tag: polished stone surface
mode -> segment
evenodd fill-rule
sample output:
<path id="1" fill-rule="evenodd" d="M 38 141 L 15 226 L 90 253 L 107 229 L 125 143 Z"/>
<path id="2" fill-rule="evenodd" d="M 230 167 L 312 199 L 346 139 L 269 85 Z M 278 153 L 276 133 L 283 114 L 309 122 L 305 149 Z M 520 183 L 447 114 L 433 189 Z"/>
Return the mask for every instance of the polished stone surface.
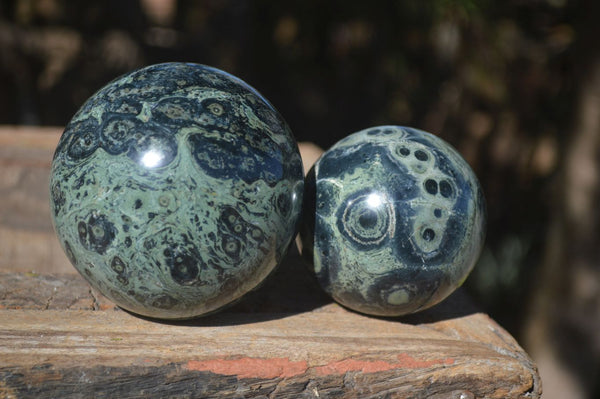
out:
<path id="1" fill-rule="evenodd" d="M 391 126 L 381 126 L 360 131 L 345 138 L 324 153 L 307 175 L 305 197 L 305 214 L 301 231 L 304 253 L 312 263 L 319 283 L 336 301 L 352 309 L 372 315 L 395 316 L 416 312 L 440 302 L 463 282 L 477 260 L 484 240 L 486 215 L 484 198 L 479 184 L 470 167 L 450 145 L 429 133 L 410 128 Z"/>
<path id="2" fill-rule="evenodd" d="M 259 285 L 282 258 L 293 239 L 300 214 L 303 189 L 302 164 L 295 140 L 281 116 L 260 94 L 240 80 L 219 70 L 197 64 L 169 63 L 150 66 L 130 73 L 108 84 L 86 102 L 67 126 L 54 155 L 50 184 L 53 221 L 59 240 L 72 263 L 91 284 L 123 308 L 145 316 L 169 319 L 189 318 L 212 312 L 236 300 Z"/>

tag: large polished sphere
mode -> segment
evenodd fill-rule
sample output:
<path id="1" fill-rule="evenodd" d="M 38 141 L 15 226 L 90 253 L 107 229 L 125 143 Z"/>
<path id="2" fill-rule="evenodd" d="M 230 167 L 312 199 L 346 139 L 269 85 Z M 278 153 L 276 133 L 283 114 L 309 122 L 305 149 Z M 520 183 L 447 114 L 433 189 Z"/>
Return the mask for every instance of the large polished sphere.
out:
<path id="1" fill-rule="evenodd" d="M 212 312 L 236 300 L 259 285 L 280 261 L 293 239 L 300 213 L 303 188 L 302 164 L 296 143 L 288 126 L 269 102 L 244 82 L 220 70 L 197 64 L 167 63 L 136 70 L 113 81 L 93 95 L 74 116 L 63 133 L 53 159 L 50 184 L 52 217 L 57 235 L 69 259 L 90 284 L 123 308 L 145 316 L 169 319 L 189 318 Z"/>

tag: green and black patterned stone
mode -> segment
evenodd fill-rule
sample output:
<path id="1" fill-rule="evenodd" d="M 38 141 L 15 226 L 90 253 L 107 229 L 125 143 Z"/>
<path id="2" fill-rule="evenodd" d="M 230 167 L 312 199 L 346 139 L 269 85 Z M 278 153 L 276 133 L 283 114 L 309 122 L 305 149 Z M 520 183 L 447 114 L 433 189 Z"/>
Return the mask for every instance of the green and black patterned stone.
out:
<path id="1" fill-rule="evenodd" d="M 301 210 L 303 179 L 301 159 L 292 133 L 278 112 L 257 92 L 242 81 L 220 70 L 196 64 L 167 63 L 136 70 L 108 84 L 89 99 L 68 124 L 60 140 L 53 159 L 50 185 L 53 222 L 60 242 L 73 265 L 96 288 L 123 308 L 145 316 L 168 319 L 190 318 L 212 312 L 236 300 L 259 285 L 282 258 L 293 239 Z"/>
<path id="2" fill-rule="evenodd" d="M 314 265 L 314 271 L 322 287 L 338 302 L 352 309 L 369 314 L 385 316 L 397 316 L 422 310 L 441 301 L 462 284 L 477 260 L 484 241 L 486 212 L 481 188 L 471 168 L 452 147 L 442 140 L 428 133 L 414 129 L 394 126 L 382 126 L 361 131 L 347 137 L 325 152 L 308 174 L 304 199 L 306 216 L 301 230 L 304 252 Z"/>

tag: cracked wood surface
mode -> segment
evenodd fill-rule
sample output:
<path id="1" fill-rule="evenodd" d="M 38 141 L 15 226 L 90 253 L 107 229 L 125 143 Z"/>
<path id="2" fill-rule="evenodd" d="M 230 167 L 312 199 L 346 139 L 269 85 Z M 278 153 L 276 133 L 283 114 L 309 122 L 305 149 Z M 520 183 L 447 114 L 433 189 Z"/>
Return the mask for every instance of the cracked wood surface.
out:
<path id="1" fill-rule="evenodd" d="M 541 384 L 535 365 L 514 339 L 490 318 L 478 310 L 460 290 L 438 306 L 416 315 L 394 319 L 372 318 L 349 311 L 334 303 L 320 291 L 296 251 L 292 251 L 274 275 L 259 289 L 221 313 L 192 321 L 164 323 L 141 318 L 121 310 L 92 288 L 75 272 L 60 249 L 51 229 L 47 197 L 47 177 L 52 153 L 61 129 L 0 128 L 0 192 L 6 200 L 0 211 L 0 398 L 26 397 L 45 398 L 121 397 L 312 398 L 338 397 L 357 398 L 403 397 L 412 398 L 472 398 L 541 397 Z"/>

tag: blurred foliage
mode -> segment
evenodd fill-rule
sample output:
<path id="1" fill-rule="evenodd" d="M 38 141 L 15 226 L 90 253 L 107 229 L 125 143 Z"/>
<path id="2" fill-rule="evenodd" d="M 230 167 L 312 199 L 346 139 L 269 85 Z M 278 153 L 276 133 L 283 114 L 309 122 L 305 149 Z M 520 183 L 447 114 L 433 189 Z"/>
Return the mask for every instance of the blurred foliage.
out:
<path id="1" fill-rule="evenodd" d="M 576 49 L 581 39 L 580 24 L 587 19 L 585 1 L 551 0 L 478 0 L 378 1 L 366 6 L 364 1 L 335 0 L 245 1 L 204 1 L 164 0 L 120 1 L 12 0 L 0 4 L 0 124 L 64 125 L 87 97 L 114 77 L 142 65 L 168 61 L 197 62 L 219 67 L 241 77 L 264 94 L 284 116 L 300 141 L 313 141 L 325 148 L 349 133 L 378 124 L 408 125 L 436 133 L 457 147 L 480 177 L 488 202 L 489 230 L 486 249 L 467 284 L 470 290 L 491 314 L 518 337 L 538 274 L 543 268 L 542 251 L 557 194 L 552 182 L 563 160 L 573 118 L 577 82 Z"/>

